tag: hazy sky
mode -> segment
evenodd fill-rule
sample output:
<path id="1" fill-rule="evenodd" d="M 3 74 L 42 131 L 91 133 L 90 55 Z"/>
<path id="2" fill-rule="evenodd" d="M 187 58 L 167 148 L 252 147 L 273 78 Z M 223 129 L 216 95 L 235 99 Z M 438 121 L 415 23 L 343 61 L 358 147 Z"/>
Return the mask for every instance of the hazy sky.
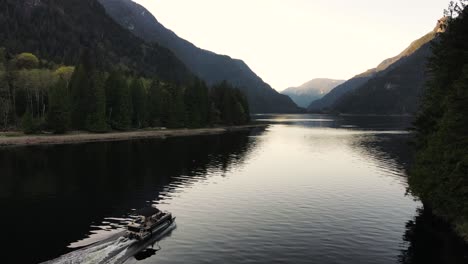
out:
<path id="1" fill-rule="evenodd" d="M 433 29 L 437 20 L 443 15 L 443 9 L 447 7 L 449 0 L 261 0 L 134 0 L 150 10 L 160 22 L 180 36 L 202 48 L 243 60 L 264 80 L 280 91 L 290 86 L 296 86 L 314 78 L 325 78 L 348 79 L 355 75 L 375 66 L 383 60 L 398 54 L 413 41 Z"/>

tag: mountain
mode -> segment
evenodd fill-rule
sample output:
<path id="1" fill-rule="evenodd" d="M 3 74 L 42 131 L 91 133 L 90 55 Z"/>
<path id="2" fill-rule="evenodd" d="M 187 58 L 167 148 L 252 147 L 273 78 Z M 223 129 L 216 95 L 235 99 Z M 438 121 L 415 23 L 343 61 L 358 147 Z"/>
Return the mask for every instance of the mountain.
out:
<path id="1" fill-rule="evenodd" d="M 337 80 L 321 78 L 317 78 L 305 83 L 298 87 L 292 87 L 288 88 L 281 93 L 289 96 L 299 107 L 307 108 L 312 101 L 320 99 L 324 96 L 334 88 L 344 82 L 344 80 Z"/>
<path id="2" fill-rule="evenodd" d="M 241 60 L 233 59 L 228 56 L 217 54 L 197 47 L 191 43 L 179 37 L 173 32 L 162 25 L 150 12 L 140 5 L 130 0 L 99 0 L 111 17 L 121 25 L 139 37 L 149 42 L 156 42 L 174 52 L 185 64 L 194 73 L 211 85 L 218 83 L 225 80 L 242 90 L 247 96 L 252 112 L 297 112 L 299 109 L 289 97 L 280 94 L 273 89 L 258 76 Z"/>
<path id="3" fill-rule="evenodd" d="M 378 114 L 382 115 L 393 114 L 414 114 L 418 110 L 420 99 L 424 91 L 424 86 L 427 78 L 426 73 L 426 67 L 428 59 L 431 55 L 431 43 L 426 43 L 408 57 L 401 60 L 398 66 L 391 69 L 382 74 L 376 75 L 358 88 L 346 94 L 336 102 L 333 108 L 336 112 L 354 114 Z"/>
<path id="4" fill-rule="evenodd" d="M 405 114 L 412 113 L 416 110 L 423 85 L 426 78 L 425 73 L 427 59 L 430 54 L 430 43 L 436 36 L 441 27 L 440 22 L 435 29 L 414 42 L 400 54 L 394 57 L 385 60 L 376 67 L 358 75 L 338 86 L 323 98 L 313 102 L 308 106 L 308 111 L 335 112 L 363 114 Z"/>
<path id="5" fill-rule="evenodd" d="M 171 51 L 157 44 L 148 44 L 121 27 L 109 17 L 102 6 L 95 0 L 0 0 L 0 46 L 5 47 L 9 54 L 17 54 L 23 52 L 31 52 L 51 62 L 70 65 L 75 65 L 84 49 L 92 49 L 94 54 L 98 54 L 100 64 L 107 69 L 117 66 L 124 69 L 151 77 L 156 76 L 163 80 L 178 82 L 185 82 L 193 78 L 193 74 Z"/>

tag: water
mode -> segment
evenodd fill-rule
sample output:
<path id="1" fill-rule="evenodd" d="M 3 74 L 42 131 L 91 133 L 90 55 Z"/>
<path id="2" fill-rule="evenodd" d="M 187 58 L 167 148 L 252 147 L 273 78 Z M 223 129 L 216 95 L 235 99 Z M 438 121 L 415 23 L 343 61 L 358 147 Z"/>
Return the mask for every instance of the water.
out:
<path id="1" fill-rule="evenodd" d="M 407 193 L 406 170 L 411 161 L 408 129 L 411 119 L 399 117 L 340 117 L 313 115 L 262 115 L 255 118 L 272 125 L 265 129 L 214 136 L 40 147 L 0 148 L 0 205 L 2 209 L 2 263 L 131 263 L 412 263 L 467 263 L 467 249 L 448 230 L 444 224 L 422 209 L 421 203 Z M 152 204 L 171 212 L 177 217 L 175 226 L 165 234 L 144 243 L 135 243 L 122 237 L 125 224 L 132 219 L 131 211 Z"/>

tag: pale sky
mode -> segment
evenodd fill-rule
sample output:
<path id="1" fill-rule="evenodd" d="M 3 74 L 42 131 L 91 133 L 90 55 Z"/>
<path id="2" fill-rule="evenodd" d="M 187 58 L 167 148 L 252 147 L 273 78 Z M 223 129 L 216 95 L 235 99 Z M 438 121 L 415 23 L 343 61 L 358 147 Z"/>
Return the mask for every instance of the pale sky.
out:
<path id="1" fill-rule="evenodd" d="M 134 0 L 144 6 L 165 26 L 181 37 L 204 49 L 244 60 L 254 72 L 277 90 L 281 91 L 290 86 L 297 86 L 314 78 L 348 79 L 370 68 L 374 67 L 383 60 L 396 55 L 409 45 L 412 41 L 422 36 L 434 28 L 438 19 L 442 17 L 443 11 L 448 5 L 449 0 L 269 0 Z"/>

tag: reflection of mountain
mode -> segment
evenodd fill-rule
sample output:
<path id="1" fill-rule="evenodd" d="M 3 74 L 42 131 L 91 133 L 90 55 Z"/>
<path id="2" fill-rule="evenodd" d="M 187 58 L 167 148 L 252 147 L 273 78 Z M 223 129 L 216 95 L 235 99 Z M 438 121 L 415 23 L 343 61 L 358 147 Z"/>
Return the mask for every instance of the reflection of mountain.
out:
<path id="1" fill-rule="evenodd" d="M 406 231 L 403 237 L 404 241 L 408 243 L 408 248 L 402 251 L 400 257 L 400 264 L 460 264 L 467 263 L 468 257 L 468 246 L 461 241 L 461 239 L 456 236 L 448 225 L 435 217 L 428 209 L 419 209 L 418 214 L 414 219 L 407 222 L 406 227 Z"/>
<path id="2" fill-rule="evenodd" d="M 214 136 L 135 141 L 46 147 L 10 148 L 0 150 L 0 165 L 2 172 L 0 179 L 0 206 L 8 215 L 18 217 L 15 221 L 8 221 L 8 228 L 3 236 L 9 239 L 8 243 L 2 243 L 4 252 L 11 252 L 7 258 L 6 263 L 33 263 L 53 258 L 69 251 L 66 247 L 71 243 L 84 238 L 92 225 L 97 230 L 119 227 L 132 209 L 143 207 L 149 203 L 163 199 L 200 180 L 204 180 L 207 174 L 229 170 L 235 164 L 241 164 L 253 146 L 248 131 L 230 134 Z M 26 237 L 32 237 L 34 242 L 30 243 Z M 20 254 L 26 250 L 29 254 Z M 9 262 L 8 257 L 15 257 Z"/>

